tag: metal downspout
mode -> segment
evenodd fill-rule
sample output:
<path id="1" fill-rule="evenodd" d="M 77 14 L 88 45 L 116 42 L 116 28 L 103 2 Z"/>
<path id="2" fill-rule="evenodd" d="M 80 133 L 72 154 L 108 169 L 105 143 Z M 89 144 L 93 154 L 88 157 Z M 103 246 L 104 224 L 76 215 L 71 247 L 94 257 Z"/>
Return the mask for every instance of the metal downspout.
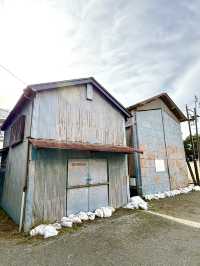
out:
<path id="1" fill-rule="evenodd" d="M 140 155 L 139 153 L 133 153 L 133 159 L 135 163 L 135 167 L 136 183 L 137 191 L 139 195 L 142 195 L 142 183 L 141 172 Z M 135 111 L 132 118 L 133 132 L 133 144 L 135 148 L 139 149 L 138 129 L 137 126 L 137 116 Z"/>

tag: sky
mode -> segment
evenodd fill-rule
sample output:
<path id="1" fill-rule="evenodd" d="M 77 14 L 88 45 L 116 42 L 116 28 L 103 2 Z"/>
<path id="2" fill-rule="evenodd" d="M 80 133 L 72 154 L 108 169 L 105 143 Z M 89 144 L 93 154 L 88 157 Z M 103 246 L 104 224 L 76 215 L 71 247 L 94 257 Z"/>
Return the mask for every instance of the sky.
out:
<path id="1" fill-rule="evenodd" d="M 193 107 L 195 94 L 200 97 L 200 84 L 199 80 L 200 66 L 200 0 L 194 0 L 105 0 L 0 0 L 0 107 L 8 109 L 12 108 L 28 83 L 29 84 L 93 76 L 124 105 L 128 106 L 146 98 L 162 92 L 167 92 L 184 112 L 186 103 Z M 186 136 L 186 128 L 183 132 Z"/>

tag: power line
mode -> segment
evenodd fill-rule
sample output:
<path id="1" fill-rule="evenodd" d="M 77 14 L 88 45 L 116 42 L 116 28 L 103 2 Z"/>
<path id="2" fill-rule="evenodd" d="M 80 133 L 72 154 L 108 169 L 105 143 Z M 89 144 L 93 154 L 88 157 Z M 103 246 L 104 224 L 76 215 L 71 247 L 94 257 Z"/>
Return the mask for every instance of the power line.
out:
<path id="1" fill-rule="evenodd" d="M 25 85 L 27 85 L 27 83 L 25 82 L 11 71 L 6 67 L 0 64 L 0 67 L 7 72 L 13 77 L 17 80 L 24 84 Z"/>

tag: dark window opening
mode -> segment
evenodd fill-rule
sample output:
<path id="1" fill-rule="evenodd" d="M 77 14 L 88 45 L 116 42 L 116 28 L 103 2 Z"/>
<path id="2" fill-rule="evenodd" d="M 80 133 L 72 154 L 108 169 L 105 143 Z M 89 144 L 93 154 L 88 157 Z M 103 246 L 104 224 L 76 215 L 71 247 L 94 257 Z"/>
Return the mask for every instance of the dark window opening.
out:
<path id="1" fill-rule="evenodd" d="M 13 146 L 18 144 L 22 142 L 24 138 L 25 121 L 25 115 L 23 115 L 19 117 L 14 123 L 11 128 L 10 137 L 10 146 L 13 147 Z"/>

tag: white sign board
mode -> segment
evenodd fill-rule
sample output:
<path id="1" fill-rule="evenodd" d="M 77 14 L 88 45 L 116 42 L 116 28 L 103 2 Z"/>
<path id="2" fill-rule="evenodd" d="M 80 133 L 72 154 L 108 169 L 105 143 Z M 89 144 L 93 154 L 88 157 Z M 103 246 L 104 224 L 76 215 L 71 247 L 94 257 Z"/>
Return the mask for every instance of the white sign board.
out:
<path id="1" fill-rule="evenodd" d="M 165 172 L 165 165 L 164 160 L 160 160 L 156 159 L 155 162 L 156 173 L 157 172 Z"/>

